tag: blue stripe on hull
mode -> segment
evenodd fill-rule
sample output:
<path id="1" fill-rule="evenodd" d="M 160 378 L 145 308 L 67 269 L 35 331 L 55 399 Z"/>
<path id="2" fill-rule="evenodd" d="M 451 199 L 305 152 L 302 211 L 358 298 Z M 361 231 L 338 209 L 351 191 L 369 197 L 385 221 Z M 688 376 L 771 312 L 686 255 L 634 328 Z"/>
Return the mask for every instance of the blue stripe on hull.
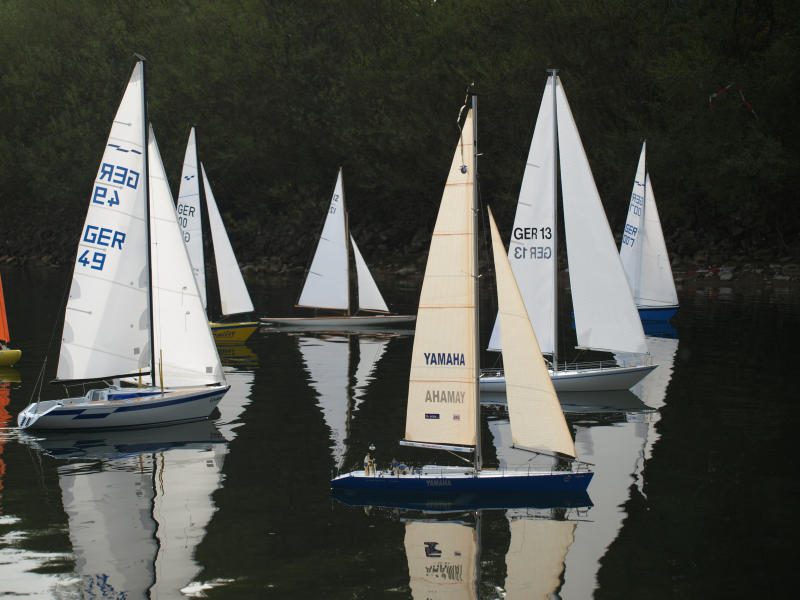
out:
<path id="1" fill-rule="evenodd" d="M 639 308 L 638 310 L 641 321 L 668 321 L 678 312 L 678 307 L 652 308 Z"/>
<path id="2" fill-rule="evenodd" d="M 413 475 L 378 477 L 361 477 L 347 476 L 331 480 L 331 488 L 371 491 L 396 492 L 425 492 L 432 495 L 442 493 L 518 492 L 541 491 L 558 492 L 586 490 L 593 476 L 592 472 L 566 473 L 553 475 L 489 477 L 484 478 L 471 476 L 457 477 L 425 477 Z"/>

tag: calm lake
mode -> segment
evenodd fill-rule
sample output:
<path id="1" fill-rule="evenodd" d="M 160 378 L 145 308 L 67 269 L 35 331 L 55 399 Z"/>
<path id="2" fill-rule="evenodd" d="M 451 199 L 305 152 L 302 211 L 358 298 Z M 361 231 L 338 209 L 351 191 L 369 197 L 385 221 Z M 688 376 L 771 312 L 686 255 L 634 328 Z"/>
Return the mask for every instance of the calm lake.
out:
<path id="1" fill-rule="evenodd" d="M 489 510 L 443 514 L 345 506 L 330 498 L 329 481 L 336 468 L 359 465 L 370 443 L 380 466 L 396 455 L 420 463 L 442 458 L 433 452 L 401 449 L 396 442 L 402 438 L 412 335 L 321 335 L 258 331 L 246 346 L 220 348 L 231 388 L 209 422 L 132 432 L 30 436 L 15 429 L 17 413 L 29 403 L 45 355 L 49 356 L 45 380 L 55 376 L 62 304 L 70 268 L 1 268 L 13 344 L 25 353 L 16 368 L 0 370 L 0 596 L 35 598 L 415 598 L 687 598 L 776 597 L 786 589 L 797 562 L 795 503 L 799 486 L 791 450 L 798 392 L 789 375 L 800 362 L 796 342 L 800 333 L 800 298 L 785 289 L 681 289 L 681 308 L 672 325 L 647 341 L 659 368 L 629 393 L 573 395 L 561 398 L 580 458 L 596 465 L 589 493 L 592 505 L 584 508 Z M 250 286 L 259 315 L 289 315 L 301 275 L 293 279 Z M 491 404 L 483 409 L 485 460 L 491 467 L 509 450 L 491 442 L 509 434 L 505 407 Z M 418 287 L 377 279 L 389 304 L 400 310 L 415 310 Z M 494 317 L 485 310 L 482 326 L 485 341 Z M 55 398 L 62 389 L 45 384 L 45 394 Z"/>

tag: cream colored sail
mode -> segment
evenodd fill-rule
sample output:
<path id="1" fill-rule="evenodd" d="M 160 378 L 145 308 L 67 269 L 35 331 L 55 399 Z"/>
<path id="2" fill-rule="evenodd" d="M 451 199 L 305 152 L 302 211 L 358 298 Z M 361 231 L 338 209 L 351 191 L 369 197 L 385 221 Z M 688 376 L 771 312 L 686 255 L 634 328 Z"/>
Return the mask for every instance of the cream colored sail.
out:
<path id="1" fill-rule="evenodd" d="M 206 293 L 206 284 L 202 227 L 198 166 L 195 128 L 191 127 L 190 133 L 185 153 L 177 202 L 178 221 L 181 227 L 195 278 L 200 292 L 204 308 L 207 304 Z"/>
<path id="2" fill-rule="evenodd" d="M 506 600 L 549 600 L 559 591 L 567 553 L 574 540 L 575 522 L 517 516 L 518 511 L 508 510 L 507 514 L 510 530 L 510 540 L 506 558 L 506 578 L 504 587 Z"/>
<path id="3" fill-rule="evenodd" d="M 210 228 L 214 250 L 215 263 L 216 263 L 222 314 L 227 316 L 233 314 L 252 312 L 254 308 L 240 269 L 221 217 L 204 168 L 201 162 L 201 168 Z"/>
<path id="4" fill-rule="evenodd" d="M 627 216 L 620 247 L 620 258 L 630 285 L 634 300 L 637 306 L 657 307 L 662 306 L 678 306 L 678 300 L 672 272 L 650 178 L 646 165 L 646 141 L 642 147 Z"/>
<path id="5" fill-rule="evenodd" d="M 459 600 L 476 598 L 476 561 L 478 548 L 475 528 L 460 522 L 411 521 L 406 523 L 405 547 L 408 564 L 409 582 L 412 597 L 416 600 Z"/>
<path id="6" fill-rule="evenodd" d="M 490 209 L 489 217 L 496 276 L 500 326 L 503 343 L 502 353 L 505 372 L 507 401 L 514 445 L 541 450 L 547 450 L 575 457 L 576 453 L 572 437 L 568 427 L 542 355 L 530 320 Z"/>
<path id="7" fill-rule="evenodd" d="M 91 196 L 79 243 L 65 315 L 57 376 L 61 380 L 102 378 L 134 373 L 139 370 L 142 357 L 150 345 L 147 253 L 146 208 L 147 188 L 145 162 L 144 85 L 143 62 L 137 62 L 113 122 Z"/>
<path id="8" fill-rule="evenodd" d="M 157 370 L 163 374 L 163 384 L 168 387 L 192 386 L 220 383 L 225 381 L 217 352 L 177 218 L 175 207 L 155 138 L 150 127 L 149 160 L 151 219 L 151 246 L 154 337 Z M 153 384 L 161 385 L 160 375 Z"/>
<path id="9" fill-rule="evenodd" d="M 342 173 L 340 168 L 331 199 L 326 220 L 297 305 L 304 307 L 349 310 L 349 284 L 347 239 L 345 221 L 346 217 L 343 193 Z"/>
<path id="10" fill-rule="evenodd" d="M 556 281 L 554 263 L 557 257 L 556 240 L 556 210 L 554 196 L 553 164 L 556 159 L 553 144 L 555 117 L 553 109 L 552 78 L 548 78 L 540 106 L 520 189 L 513 227 L 508 250 L 508 256 L 515 278 L 524 298 L 527 311 L 531 318 L 542 352 L 546 354 L 553 354 L 556 331 L 554 302 Z M 488 350 L 500 351 L 502 343 L 497 319 L 488 344 Z"/>
<path id="11" fill-rule="evenodd" d="M 466 118 L 450 169 L 434 229 L 420 296 L 411 364 L 406 423 L 406 440 L 421 443 L 467 445 L 475 446 L 476 441 L 476 384 L 474 304 L 473 203 L 474 179 L 473 138 L 473 117 L 471 109 Z"/>
<path id="12" fill-rule="evenodd" d="M 562 191 L 569 271 L 578 345 L 584 348 L 609 351 L 623 351 L 645 354 L 647 350 L 641 323 L 590 168 L 587 158 L 560 79 L 556 77 L 557 118 Z"/>

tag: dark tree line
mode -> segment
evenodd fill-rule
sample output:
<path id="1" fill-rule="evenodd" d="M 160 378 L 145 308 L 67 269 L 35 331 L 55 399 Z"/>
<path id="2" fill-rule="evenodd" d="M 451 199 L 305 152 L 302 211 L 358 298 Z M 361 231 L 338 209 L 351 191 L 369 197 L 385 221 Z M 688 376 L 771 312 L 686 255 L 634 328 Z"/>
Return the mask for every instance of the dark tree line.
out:
<path id="1" fill-rule="evenodd" d="M 340 165 L 344 167 L 345 192 L 353 227 L 370 262 L 399 266 L 425 250 L 457 135 L 456 118 L 467 84 L 474 81 L 479 97 L 481 199 L 492 205 L 503 229 L 509 228 L 548 67 L 558 67 L 613 229 L 621 230 L 642 139 L 647 139 L 650 170 L 670 251 L 687 259 L 702 251 L 745 260 L 797 254 L 800 223 L 794 174 L 799 155 L 797 59 L 800 5 L 792 0 L 577 0 L 569 2 L 506 0 L 264 0 L 260 1 L 152 0 L 66 2 L 57 0 L 0 1 L 0 157 L 0 257 L 71 262 L 104 142 L 137 52 L 148 58 L 148 109 L 175 193 L 190 125 L 197 125 L 199 149 L 241 262 L 304 265 Z M 710 95 L 732 85 L 709 104 Z"/>

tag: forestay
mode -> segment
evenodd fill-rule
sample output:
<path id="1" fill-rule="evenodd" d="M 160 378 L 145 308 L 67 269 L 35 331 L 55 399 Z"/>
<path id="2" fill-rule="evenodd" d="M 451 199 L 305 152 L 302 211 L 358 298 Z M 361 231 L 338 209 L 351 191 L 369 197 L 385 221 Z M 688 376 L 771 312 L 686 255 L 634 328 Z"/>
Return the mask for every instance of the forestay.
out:
<path id="1" fill-rule="evenodd" d="M 508 253 L 508 257 L 518 286 L 522 292 L 527 311 L 531 318 L 543 354 L 552 354 L 554 350 L 555 325 L 554 320 L 555 312 L 554 308 L 556 280 L 554 264 L 557 254 L 555 246 L 556 217 L 553 166 L 555 156 L 553 141 L 555 123 L 552 98 L 552 79 L 548 79 L 538 115 L 523 176 Z M 501 339 L 499 323 L 496 319 L 488 346 L 488 350 L 501 351 Z"/>
<path id="2" fill-rule="evenodd" d="M 474 188 L 473 115 L 471 109 L 466 118 L 450 169 L 434 229 L 420 296 L 412 354 L 406 422 L 406 441 L 474 446 L 476 442 L 476 380 L 474 283 L 475 269 L 473 247 L 474 226 L 472 209 Z"/>
<path id="3" fill-rule="evenodd" d="M 147 184 L 145 174 L 145 141 L 143 64 L 137 62 L 115 117 L 91 195 L 76 257 L 69 297 L 66 308 L 57 375 L 60 380 L 102 378 L 138 372 L 144 353 L 149 355 L 150 335 L 148 285 L 146 210 Z"/>
<path id="4" fill-rule="evenodd" d="M 221 217 L 203 165 L 201 163 L 201 169 L 207 208 L 216 264 L 222 314 L 227 315 L 249 312 L 255 310 L 253 305 Z"/>
<path id="5" fill-rule="evenodd" d="M 570 279 L 578 345 L 585 348 L 610 351 L 624 351 L 645 354 L 647 350 L 642 327 L 599 195 L 560 79 L 556 77 L 557 117 L 562 193 Z"/>
<path id="6" fill-rule="evenodd" d="M 552 451 L 575 457 L 577 452 L 542 355 L 530 320 L 491 212 L 489 211 L 492 245 L 497 283 L 498 317 L 503 339 L 503 356 L 509 417 L 514 445 L 532 449 Z"/>
<path id="7" fill-rule="evenodd" d="M 184 238 L 194 274 L 204 307 L 207 307 L 206 284 L 199 185 L 198 166 L 195 128 L 191 127 L 183 164 L 177 207 L 178 219 L 182 229 Z"/>
<path id="8" fill-rule="evenodd" d="M 655 307 L 660 306 L 678 306 L 678 299 L 662 229 L 655 201 L 650 177 L 646 165 L 646 141 L 642 147 L 620 248 L 620 258 L 629 282 L 635 303 L 639 306 Z"/>
<path id="9" fill-rule="evenodd" d="M 217 352 L 177 218 L 172 197 L 156 141 L 151 128 L 148 152 L 150 177 L 151 222 L 151 253 L 153 284 L 153 307 L 155 358 L 156 369 L 160 363 L 164 386 L 174 387 L 220 383 L 225 381 Z"/>
<path id="10" fill-rule="evenodd" d="M 355 259 L 358 291 L 358 299 L 359 309 L 377 312 L 389 312 L 388 308 L 351 234 L 350 240 L 353 250 Z"/>
<path id="11" fill-rule="evenodd" d="M 348 255 L 342 177 L 340 169 L 320 239 L 298 302 L 298 306 L 304 307 L 349 310 Z"/>

